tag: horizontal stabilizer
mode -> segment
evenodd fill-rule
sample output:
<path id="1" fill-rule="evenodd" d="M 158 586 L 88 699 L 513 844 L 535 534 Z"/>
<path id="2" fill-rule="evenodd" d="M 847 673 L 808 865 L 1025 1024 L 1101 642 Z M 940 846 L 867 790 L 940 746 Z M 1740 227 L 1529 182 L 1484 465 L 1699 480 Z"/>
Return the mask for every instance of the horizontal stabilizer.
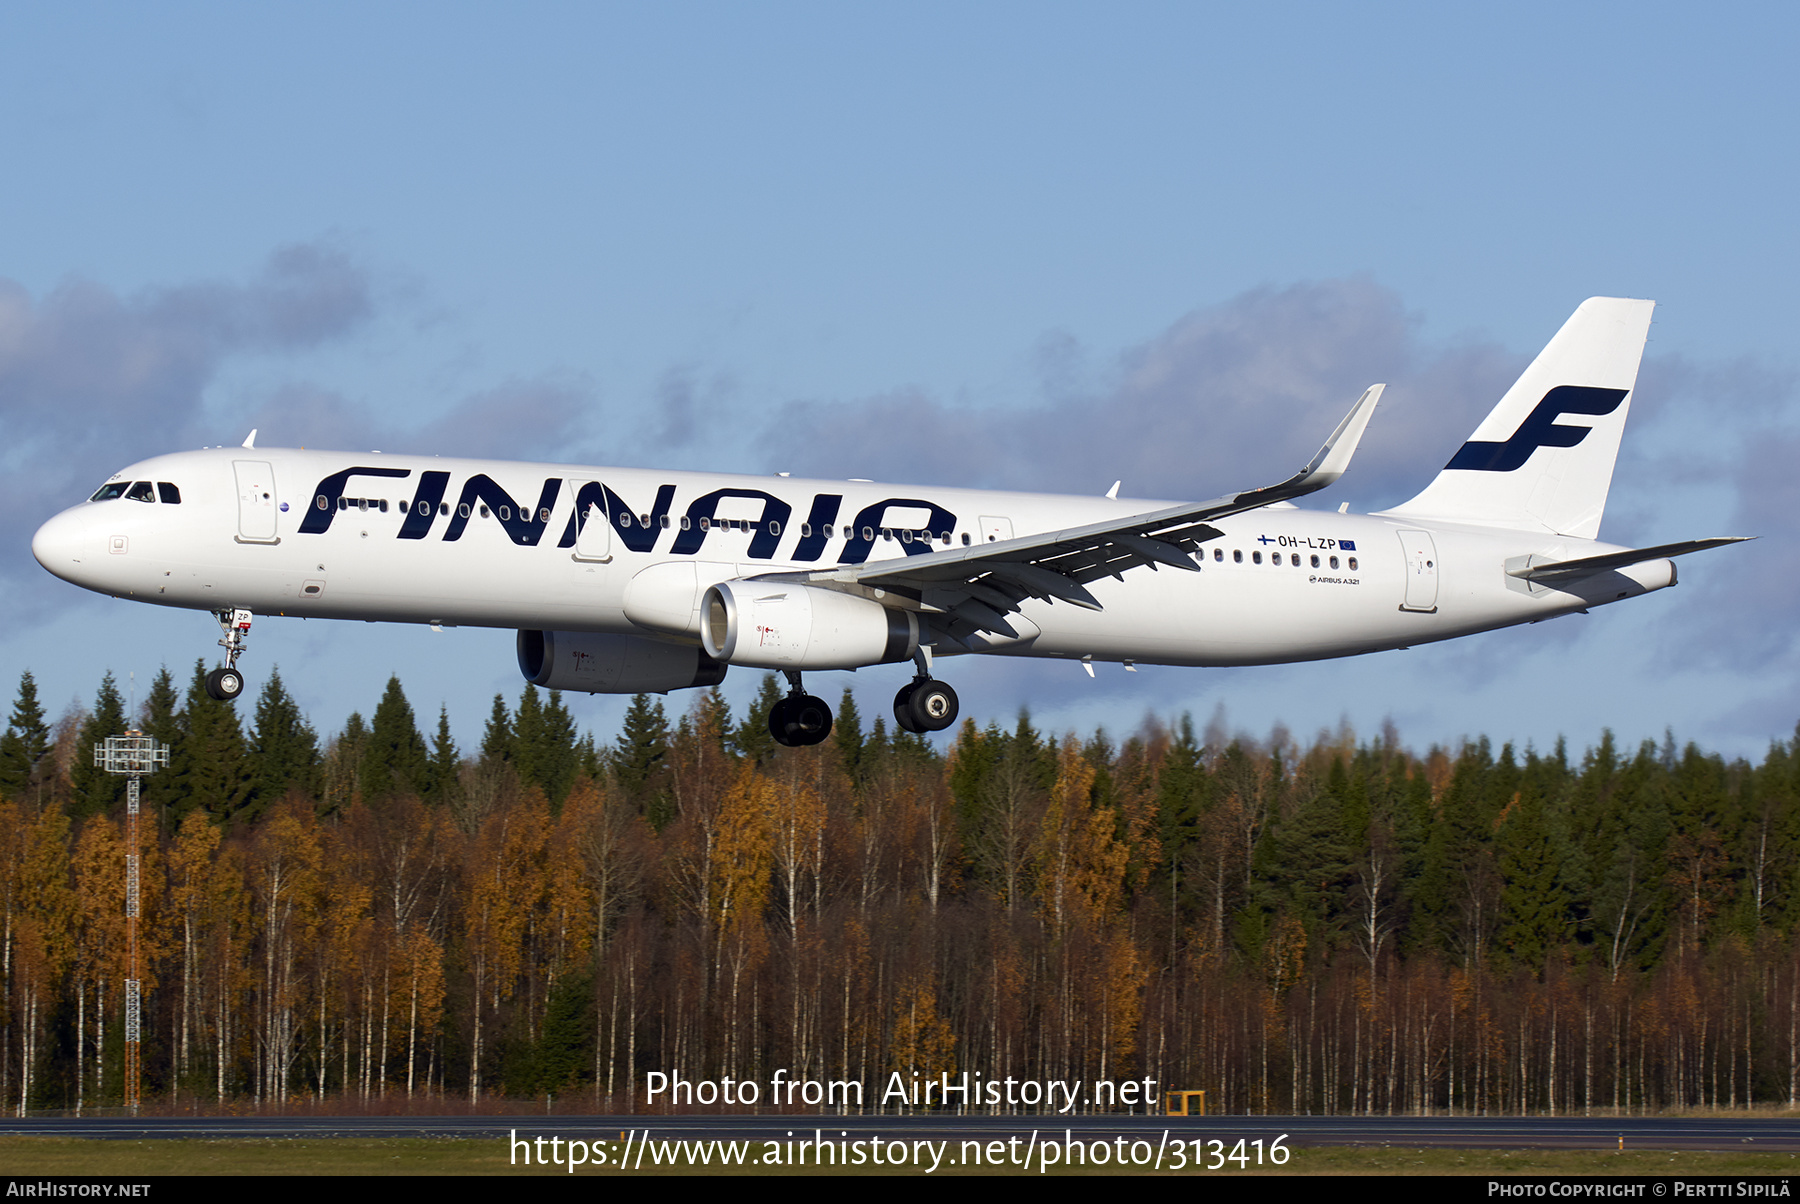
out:
<path id="1" fill-rule="evenodd" d="M 1506 571 L 1509 576 L 1529 581 L 1552 583 L 1625 567 L 1651 560 L 1665 559 L 1744 541 L 1752 537 L 1716 537 L 1611 553 L 1565 561 L 1552 561 L 1507 567 Z"/>

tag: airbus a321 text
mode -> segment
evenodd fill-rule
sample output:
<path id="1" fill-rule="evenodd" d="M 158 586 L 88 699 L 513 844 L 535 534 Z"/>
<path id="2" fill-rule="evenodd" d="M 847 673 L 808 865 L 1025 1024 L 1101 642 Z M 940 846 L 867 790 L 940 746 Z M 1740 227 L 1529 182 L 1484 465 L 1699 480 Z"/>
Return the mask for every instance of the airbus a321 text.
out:
<path id="1" fill-rule="evenodd" d="M 792 747 L 825 739 L 832 711 L 802 687 L 802 672 L 911 662 L 917 670 L 893 701 L 896 723 L 913 733 L 946 729 L 958 716 L 956 693 L 933 675 L 934 657 L 980 653 L 1181 666 L 1253 665 L 1347 656 L 1441 640 L 1575 612 L 1675 585 L 1672 557 L 1735 541 L 1715 538 L 1631 549 L 1596 540 L 1654 303 L 1597 297 L 1584 302 L 1425 490 L 1400 506 L 1367 515 L 1303 510 L 1291 504 L 1342 476 L 1384 388 L 1369 387 L 1309 465 L 1282 483 L 1197 503 L 887 486 L 883 484 L 259 448 L 253 444 L 152 457 L 115 473 L 90 499 L 46 521 L 33 540 L 34 555 L 55 576 L 109 596 L 213 612 L 224 632 L 225 663 L 207 678 L 213 697 L 233 700 L 244 688 L 237 664 L 255 614 L 516 628 L 519 667 L 544 688 L 611 693 L 660 692 L 714 684 L 734 665 L 784 672 L 792 690 L 769 716 L 774 739 Z"/>

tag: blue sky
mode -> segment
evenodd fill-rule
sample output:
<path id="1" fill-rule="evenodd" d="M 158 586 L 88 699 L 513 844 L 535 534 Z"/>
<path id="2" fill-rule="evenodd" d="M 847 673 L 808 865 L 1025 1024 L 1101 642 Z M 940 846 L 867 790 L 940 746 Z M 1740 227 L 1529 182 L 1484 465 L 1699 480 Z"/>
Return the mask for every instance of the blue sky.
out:
<path id="1" fill-rule="evenodd" d="M 967 662 L 946 670 L 970 714 L 1007 721 L 1024 704 L 1049 725 L 1129 733 L 1147 714 L 1213 716 L 1255 734 L 1393 723 L 1415 748 L 1479 733 L 1526 743 L 1675 736 L 1752 757 L 1800 720 L 1794 640 L 1800 398 L 1795 379 L 1796 25 L 1792 7 L 1324 5 L 769 5 L 12 5 L 0 14 L 0 500 L 19 521 L 0 542 L 13 619 L 0 639 L 0 685 L 32 668 L 52 712 L 90 700 L 101 672 L 187 671 L 214 650 L 211 619 L 86 596 L 44 574 L 27 551 L 34 526 L 132 458 L 261 434 L 259 442 L 987 485 L 1198 498 L 1285 477 L 1371 380 L 1391 385 L 1356 467 L 1317 504 L 1393 505 L 1430 477 L 1581 298 L 1600 293 L 1660 301 L 1603 536 L 1633 543 L 1752 533 L 1760 542 L 1683 561 L 1680 589 L 1549 625 L 1331 664 L 1221 672 Z M 423 717 L 447 704 L 461 740 L 474 743 L 494 693 L 518 694 L 509 633 L 263 620 L 244 664 L 255 690 L 272 663 L 327 733 L 399 672 Z M 905 673 L 894 668 L 809 678 L 828 698 L 853 685 L 865 715 L 883 711 Z M 609 735 L 623 700 L 582 700 L 579 717 Z"/>

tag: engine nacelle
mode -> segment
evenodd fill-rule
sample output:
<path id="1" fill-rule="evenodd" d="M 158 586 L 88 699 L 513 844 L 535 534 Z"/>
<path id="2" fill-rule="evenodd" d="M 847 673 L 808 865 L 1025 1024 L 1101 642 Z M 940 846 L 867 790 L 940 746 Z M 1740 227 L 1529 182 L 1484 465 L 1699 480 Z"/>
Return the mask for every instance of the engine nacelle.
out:
<path id="1" fill-rule="evenodd" d="M 517 638 L 517 655 L 522 675 L 535 684 L 548 689 L 613 694 L 666 693 L 672 690 L 715 685 L 724 679 L 728 666 L 696 647 L 629 635 L 519 630 Z"/>
<path id="2" fill-rule="evenodd" d="M 863 596 L 804 585 L 739 580 L 720 583 L 707 589 L 702 606 L 702 641 L 708 656 L 727 663 L 781 670 L 847 669 L 911 659 L 919 645 L 919 623 L 916 613 L 889 608 Z"/>

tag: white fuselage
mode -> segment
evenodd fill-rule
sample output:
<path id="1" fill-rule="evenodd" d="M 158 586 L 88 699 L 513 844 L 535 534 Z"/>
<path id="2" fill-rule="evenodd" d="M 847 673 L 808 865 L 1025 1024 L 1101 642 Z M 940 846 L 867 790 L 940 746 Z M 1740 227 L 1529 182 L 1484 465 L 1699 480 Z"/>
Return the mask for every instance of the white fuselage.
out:
<path id="1" fill-rule="evenodd" d="M 847 482 L 279 449 L 227 448 L 158 456 L 123 469 L 112 481 L 175 485 L 180 501 L 116 499 L 82 502 L 47 521 L 34 538 L 34 554 L 56 576 L 100 593 L 177 607 L 311 617 L 666 636 L 633 624 L 624 610 L 627 586 L 644 569 L 678 560 L 696 565 L 698 584 L 892 558 L 1073 527 L 1163 508 L 1166 502 Z M 1567 613 L 1674 584 L 1672 562 L 1653 560 L 1555 589 L 1507 576 L 1523 557 L 1563 560 L 1617 550 L 1616 545 L 1506 528 L 1313 511 L 1278 504 L 1214 522 L 1221 534 L 1196 553 L 1197 572 L 1142 567 L 1089 584 L 1101 611 L 1028 599 L 1017 639 L 994 637 L 981 650 L 1026 655 L 1200 666 L 1263 664 L 1344 656 L 1444 639 Z M 599 507 L 606 525 L 576 523 L 578 500 Z"/>

